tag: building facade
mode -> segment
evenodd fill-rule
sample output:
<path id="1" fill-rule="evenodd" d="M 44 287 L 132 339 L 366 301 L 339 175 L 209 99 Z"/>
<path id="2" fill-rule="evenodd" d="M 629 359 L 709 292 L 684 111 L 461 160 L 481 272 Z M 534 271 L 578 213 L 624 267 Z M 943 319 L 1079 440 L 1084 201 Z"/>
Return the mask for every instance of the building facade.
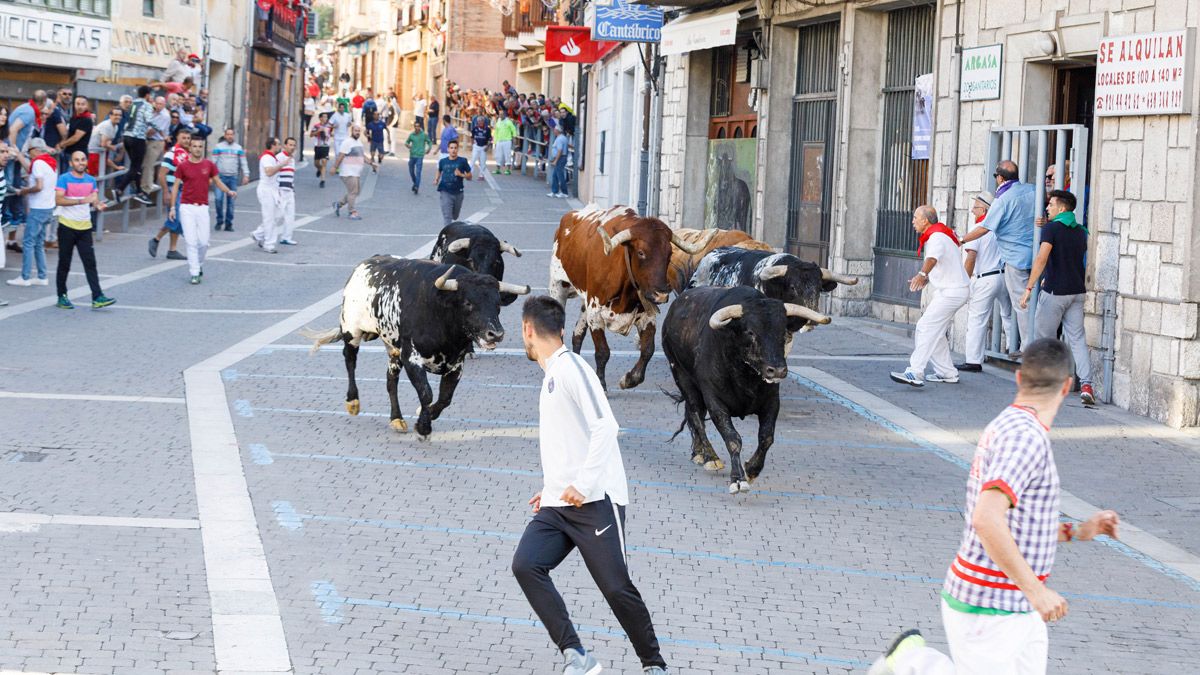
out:
<path id="1" fill-rule="evenodd" d="M 268 138 L 300 135 L 302 104 L 302 67 L 307 5 L 293 0 L 256 0 L 250 7 L 252 18 L 250 26 L 251 38 L 244 103 L 244 144 L 250 157 L 258 157 Z M 257 177 L 257 162 L 251 162 L 251 170 Z"/>
<path id="2" fill-rule="evenodd" d="M 94 97 L 106 88 L 93 86 L 104 79 L 113 66 L 114 37 L 112 9 L 108 0 L 95 0 L 79 3 L 71 11 L 60 7 L 61 3 L 0 0 L 0 24 L 5 28 L 0 33 L 0 104 L 10 108 L 24 102 L 38 89 L 50 90 L 65 86 L 82 89 L 81 93 Z"/>
<path id="3" fill-rule="evenodd" d="M 657 213 L 675 227 L 740 227 L 772 245 L 860 279 L 857 286 L 841 286 L 827 301 L 830 312 L 905 322 L 920 318 L 922 295 L 907 291 L 907 281 L 919 267 L 910 213 L 919 204 L 930 203 L 963 234 L 967 231 L 971 197 L 981 189 L 994 189 L 991 163 L 1009 157 L 1022 166 L 1022 180 L 1041 186 L 1045 167 L 1058 167 L 1058 187 L 1070 188 L 1081 202 L 1076 214 L 1089 226 L 1087 330 L 1098 392 L 1122 407 L 1180 427 L 1200 424 L 1200 342 L 1197 338 L 1200 281 L 1200 252 L 1191 233 L 1196 214 L 1198 77 L 1195 41 L 1200 8 L 1184 1 L 1060 3 L 1049 13 L 1043 3 L 931 2 L 927 4 L 875 2 L 819 3 L 780 0 L 766 3 L 732 3 L 669 12 L 661 43 L 663 78 Z M 1156 99 L 1171 98 L 1173 110 L 1138 109 L 1136 94 L 1121 93 L 1130 74 Z M 1104 56 L 1120 46 L 1146 51 L 1127 63 L 1107 64 L 1117 73 L 1103 76 Z M 1186 53 L 1170 62 L 1167 35 Z M 961 316 L 952 337 L 961 346 L 965 316 Z"/>

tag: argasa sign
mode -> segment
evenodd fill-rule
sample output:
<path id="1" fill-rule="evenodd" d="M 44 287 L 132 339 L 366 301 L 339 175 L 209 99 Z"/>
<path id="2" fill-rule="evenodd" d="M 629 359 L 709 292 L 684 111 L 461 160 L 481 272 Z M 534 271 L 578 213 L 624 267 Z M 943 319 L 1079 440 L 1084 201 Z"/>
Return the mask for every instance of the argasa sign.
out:
<path id="1" fill-rule="evenodd" d="M 963 49 L 962 54 L 960 88 L 960 101 L 978 101 L 999 99 L 1001 95 L 1002 62 L 1003 52 L 1002 44 Z"/>
<path id="2" fill-rule="evenodd" d="M 1191 86 L 1196 58 L 1194 28 L 1159 33 L 1104 37 L 1100 40 L 1097 56 L 1095 99 L 1095 115 L 1102 116 L 1176 114 L 1186 114 L 1190 112 Z"/>

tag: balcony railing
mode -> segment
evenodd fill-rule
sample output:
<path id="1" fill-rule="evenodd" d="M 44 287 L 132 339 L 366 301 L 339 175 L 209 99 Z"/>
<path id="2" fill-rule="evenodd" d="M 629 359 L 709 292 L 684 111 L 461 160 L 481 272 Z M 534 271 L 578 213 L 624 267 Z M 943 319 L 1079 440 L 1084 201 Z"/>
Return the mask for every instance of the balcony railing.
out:
<path id="1" fill-rule="evenodd" d="M 41 9 L 93 17 L 110 18 L 111 0 L 0 0 L 0 3 L 30 6 Z"/>
<path id="2" fill-rule="evenodd" d="M 555 10 L 547 8 L 540 0 L 528 0 L 526 9 L 522 12 L 521 5 L 526 3 L 518 1 L 516 10 L 511 15 L 503 17 L 502 26 L 502 33 L 507 37 L 514 37 L 523 32 L 530 32 L 539 27 L 554 25 L 558 23 Z"/>

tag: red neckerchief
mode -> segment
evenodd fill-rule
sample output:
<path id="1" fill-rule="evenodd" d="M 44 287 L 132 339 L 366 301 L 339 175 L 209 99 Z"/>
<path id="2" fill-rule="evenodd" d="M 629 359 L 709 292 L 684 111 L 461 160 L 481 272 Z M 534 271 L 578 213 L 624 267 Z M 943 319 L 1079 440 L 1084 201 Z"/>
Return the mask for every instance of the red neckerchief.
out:
<path id="1" fill-rule="evenodd" d="M 45 153 L 40 155 L 32 161 L 36 163 L 36 162 L 40 161 L 44 162 L 57 173 L 57 162 L 55 158 L 48 153 Z"/>
<path id="2" fill-rule="evenodd" d="M 924 245 L 935 232 L 940 232 L 950 237 L 957 247 L 961 245 L 955 233 L 952 229 L 941 223 L 933 223 L 919 236 L 919 243 L 917 251 L 918 256 L 920 255 Z"/>
<path id="3" fill-rule="evenodd" d="M 79 114 L 74 116 L 74 119 L 80 119 L 82 118 L 87 119 L 93 117 L 92 113 L 88 110 L 86 110 Z"/>
<path id="4" fill-rule="evenodd" d="M 35 126 L 40 129 L 43 125 L 42 110 L 38 107 L 33 99 L 29 99 L 28 103 L 35 112 Z"/>
<path id="5" fill-rule="evenodd" d="M 270 156 L 274 159 L 276 157 L 275 154 L 268 151 L 264 151 L 260 156 L 260 161 L 261 161 L 263 157 Z"/>
<path id="6" fill-rule="evenodd" d="M 986 219 L 986 213 L 982 215 L 981 215 L 976 218 L 975 223 L 978 224 L 982 222 Z"/>

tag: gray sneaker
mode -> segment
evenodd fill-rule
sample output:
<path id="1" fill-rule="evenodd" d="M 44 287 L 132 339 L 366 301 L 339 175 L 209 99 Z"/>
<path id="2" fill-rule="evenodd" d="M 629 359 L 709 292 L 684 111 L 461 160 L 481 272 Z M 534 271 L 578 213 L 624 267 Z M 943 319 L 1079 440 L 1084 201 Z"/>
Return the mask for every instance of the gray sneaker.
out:
<path id="1" fill-rule="evenodd" d="M 565 664 L 563 675 L 596 675 L 602 671 L 602 667 L 593 656 L 584 653 L 574 649 L 564 650 Z"/>
<path id="2" fill-rule="evenodd" d="M 664 675 L 668 672 L 665 667 L 655 666 L 644 668 L 643 673 L 649 675 L 657 675 L 661 674 Z"/>

